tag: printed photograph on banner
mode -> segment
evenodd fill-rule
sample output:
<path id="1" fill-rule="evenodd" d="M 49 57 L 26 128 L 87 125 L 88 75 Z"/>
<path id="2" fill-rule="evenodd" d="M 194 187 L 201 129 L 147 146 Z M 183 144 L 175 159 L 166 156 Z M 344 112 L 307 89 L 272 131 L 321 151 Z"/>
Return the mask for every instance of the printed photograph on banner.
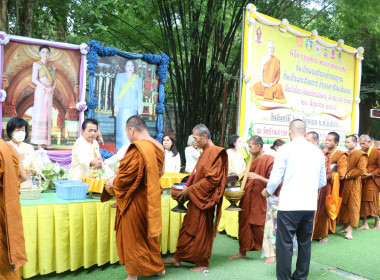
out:
<path id="1" fill-rule="evenodd" d="M 261 60 L 259 74 L 260 80 L 253 85 L 252 89 L 252 93 L 255 94 L 258 100 L 263 100 L 276 102 L 281 103 L 286 103 L 282 85 L 279 83 L 281 71 L 280 66 L 280 62 L 279 58 L 275 56 L 275 45 L 273 41 L 267 41 L 266 46 L 267 54 L 264 55 Z"/>
<path id="2" fill-rule="evenodd" d="M 3 115 L 2 121 L 3 137 L 7 139 L 5 128 L 9 119 L 16 116 L 23 118 L 29 123 L 29 138 L 25 142 L 48 149 L 71 148 L 78 136 L 79 111 L 74 107 L 79 100 L 79 89 L 81 54 L 79 50 L 70 50 L 40 45 L 10 41 L 4 48 L 4 64 L 2 89 L 7 92 L 6 100 L 2 103 Z"/>
<path id="3" fill-rule="evenodd" d="M 129 142 L 125 128 L 126 121 L 133 115 L 139 115 L 146 121 L 149 132 L 154 138 L 157 132 L 156 120 L 157 122 L 156 106 L 158 103 L 158 85 L 157 66 L 147 63 L 140 59 L 127 59 L 120 56 L 111 56 L 107 57 L 99 57 L 98 64 L 94 78 L 94 96 L 98 101 L 98 105 L 94 111 L 94 116 L 99 122 L 99 128 L 100 132 L 98 141 L 101 148 L 115 152 Z"/>
<path id="4" fill-rule="evenodd" d="M 352 110 L 354 94 L 355 66 L 355 57 L 349 53 L 324 46 L 321 42 L 313 42 L 307 37 L 302 37 L 294 35 L 289 32 L 281 32 L 277 26 L 271 26 L 257 22 L 253 25 L 245 25 L 244 32 L 253 37 L 244 44 L 243 60 L 248 67 L 242 70 L 251 77 L 251 82 L 243 84 L 242 101 L 240 120 L 240 133 L 246 140 L 255 135 L 259 135 L 264 138 L 265 143 L 268 144 L 279 138 L 288 141 L 288 126 L 291 121 L 298 118 L 304 120 L 309 130 L 317 131 L 322 142 L 330 131 L 336 131 L 344 140 L 345 135 L 350 133 L 352 124 Z M 257 30 L 261 30 L 263 44 L 259 45 L 255 42 Z"/>

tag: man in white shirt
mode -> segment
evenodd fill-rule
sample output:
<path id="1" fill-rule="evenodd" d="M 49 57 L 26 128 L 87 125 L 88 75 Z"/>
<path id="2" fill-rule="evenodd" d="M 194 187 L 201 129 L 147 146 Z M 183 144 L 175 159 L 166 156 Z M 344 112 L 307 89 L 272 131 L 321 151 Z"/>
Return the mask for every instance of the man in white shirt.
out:
<path id="1" fill-rule="evenodd" d="M 287 143 L 278 151 L 270 177 L 266 188 L 262 192 L 263 197 L 270 197 L 274 192 L 282 181 L 282 186 L 279 203 L 277 222 L 276 249 L 276 256 L 277 264 L 276 269 L 277 279 L 283 280 L 298 279 L 307 279 L 309 271 L 314 212 L 317 208 L 318 189 L 326 185 L 326 176 L 325 161 L 323 153 L 314 145 L 306 141 L 306 125 L 302 120 L 296 119 L 291 122 L 289 128 L 289 135 L 291 142 Z M 295 233 L 297 237 L 298 247 L 298 255 L 296 271 L 291 276 L 291 271 L 293 247 L 292 240 Z"/>
<path id="2" fill-rule="evenodd" d="M 82 125 L 81 135 L 76 141 L 73 147 L 72 152 L 72 160 L 71 167 L 69 171 L 69 180 L 80 180 L 84 177 L 86 173 L 86 169 L 101 169 L 103 163 L 102 159 L 100 155 L 98 142 L 95 140 L 97 136 L 98 132 L 98 124 L 97 120 L 93 119 L 86 119 Z"/>

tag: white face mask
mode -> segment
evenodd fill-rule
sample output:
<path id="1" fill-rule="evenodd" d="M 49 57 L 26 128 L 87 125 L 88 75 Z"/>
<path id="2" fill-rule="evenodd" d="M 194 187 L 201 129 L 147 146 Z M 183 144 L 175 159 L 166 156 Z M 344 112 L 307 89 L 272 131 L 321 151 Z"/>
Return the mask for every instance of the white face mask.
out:
<path id="1" fill-rule="evenodd" d="M 14 140 L 18 141 L 19 142 L 23 142 L 25 140 L 26 132 L 24 131 L 20 131 L 13 133 L 13 136 Z"/>

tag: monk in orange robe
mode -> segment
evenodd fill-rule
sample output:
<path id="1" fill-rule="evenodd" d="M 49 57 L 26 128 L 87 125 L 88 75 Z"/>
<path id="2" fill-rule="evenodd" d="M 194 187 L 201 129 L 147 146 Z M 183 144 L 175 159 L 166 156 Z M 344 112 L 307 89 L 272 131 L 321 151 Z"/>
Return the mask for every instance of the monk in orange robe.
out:
<path id="1" fill-rule="evenodd" d="M 332 184 L 331 186 L 331 179 L 329 184 L 328 180 L 326 185 L 318 190 L 318 199 L 317 210 L 315 214 L 314 222 L 314 226 L 312 239 L 318 239 L 327 238 L 329 229 L 329 224 L 330 218 L 329 218 L 326 206 L 326 196 L 331 192 Z M 330 170 L 331 162 L 331 158 L 330 153 L 326 150 L 322 150 L 325 156 L 326 178 L 331 178 Z M 308 133 L 306 139 L 311 143 L 318 147 L 319 141 L 319 135 L 313 131 Z"/>
<path id="2" fill-rule="evenodd" d="M 344 224 L 344 227 L 336 233 L 341 233 L 346 232 L 346 239 L 352 239 L 352 233 L 353 227 L 357 227 L 360 219 L 360 210 L 362 190 L 362 181 L 361 177 L 366 173 L 366 169 L 368 157 L 362 150 L 356 150 L 357 140 L 357 136 L 351 135 L 345 139 L 345 145 L 348 151 L 348 165 L 343 188 L 342 199 L 342 205 L 337 220 L 338 225 Z"/>
<path id="3" fill-rule="evenodd" d="M 162 191 L 159 179 L 161 177 L 164 163 L 164 150 L 161 144 L 157 141 L 150 137 L 144 120 L 137 116 L 133 116 L 128 119 L 126 126 L 127 135 L 131 143 L 124 157 L 121 161 L 118 174 L 115 179 L 108 180 L 101 197 L 102 201 L 109 200 L 114 193 L 117 206 L 115 224 L 117 246 L 120 262 L 125 265 L 129 280 L 137 279 L 137 275 L 148 276 L 159 274 L 164 274 L 165 270 L 161 258 L 160 247 L 158 238 L 161 233 L 161 195 Z"/>
<path id="4" fill-rule="evenodd" d="M 280 78 L 280 60 L 273 55 L 275 48 L 273 41 L 268 41 L 267 46 L 267 50 L 268 54 L 262 58 L 261 64 L 261 68 L 260 72 L 262 77 L 260 77 L 261 81 L 254 84 L 253 89 L 258 96 L 262 96 L 266 99 L 270 100 L 277 99 L 284 99 L 284 95 L 282 86 L 279 82 Z"/>
<path id="5" fill-rule="evenodd" d="M 246 258 L 246 251 L 261 250 L 262 248 L 264 233 L 264 227 L 266 218 L 267 200 L 260 194 L 265 188 L 272 170 L 274 161 L 274 156 L 263 154 L 263 148 L 264 142 L 260 136 L 254 136 L 248 141 L 249 151 L 252 156 L 252 162 L 250 166 L 247 166 L 242 183 L 244 185 L 245 194 L 240 203 L 242 210 L 239 214 L 239 253 L 229 257 L 229 259 Z"/>
<path id="6" fill-rule="evenodd" d="M 24 265 L 27 261 L 21 214 L 21 207 L 19 199 L 20 179 L 25 182 L 26 176 L 22 163 L 22 160 L 19 160 L 17 152 L 9 145 L 0 138 L 0 279 L 21 279 L 18 269 Z"/>
<path id="7" fill-rule="evenodd" d="M 177 246 L 177 250 L 173 258 L 164 261 L 164 263 L 179 266 L 181 261 L 192 263 L 197 265 L 190 270 L 199 272 L 205 269 L 209 266 L 209 259 L 211 255 L 213 242 L 217 232 L 217 227 L 220 220 L 224 189 L 227 181 L 228 169 L 228 158 L 226 150 L 213 144 L 210 133 L 206 126 L 201 124 L 194 127 L 193 132 L 194 141 L 198 148 L 202 148 L 203 152 L 197 161 L 195 177 L 193 172 L 189 179 L 192 183 L 189 187 L 185 187 L 178 197 L 181 202 L 189 199 L 187 213 L 184 219 L 180 232 Z"/>
<path id="8" fill-rule="evenodd" d="M 379 210 L 379 200 L 380 178 L 380 152 L 379 148 L 375 147 L 371 147 L 372 141 L 368 135 L 360 135 L 359 141 L 362 151 L 368 154 L 368 162 L 366 170 L 367 172 L 363 175 L 362 180 L 363 187 L 362 188 L 362 198 L 361 205 L 360 216 L 363 220 L 363 225 L 357 229 L 365 229 L 369 229 L 367 218 L 368 216 L 375 217 L 375 222 L 374 229 L 380 229 Z"/>
<path id="9" fill-rule="evenodd" d="M 326 150 L 330 153 L 331 161 L 331 171 L 327 177 L 327 185 L 326 194 L 330 195 L 332 191 L 332 187 L 334 184 L 332 173 L 337 172 L 339 179 L 339 184 L 343 186 L 343 179 L 345 178 L 347 171 L 347 154 L 342 151 L 337 149 L 340 139 L 339 135 L 335 132 L 329 132 L 326 138 L 325 144 Z M 323 229 L 323 234 L 319 235 L 324 237 L 318 242 L 323 243 L 328 243 L 328 232 L 335 233 L 336 223 L 336 219 L 332 219 L 329 215 L 325 221 L 326 222 L 319 222 L 320 225 L 324 224 Z"/>

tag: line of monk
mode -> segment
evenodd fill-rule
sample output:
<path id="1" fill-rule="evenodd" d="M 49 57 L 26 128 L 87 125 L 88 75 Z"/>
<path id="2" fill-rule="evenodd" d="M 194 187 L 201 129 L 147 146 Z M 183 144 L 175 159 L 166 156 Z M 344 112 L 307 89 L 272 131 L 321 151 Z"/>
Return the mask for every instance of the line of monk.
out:
<path id="1" fill-rule="evenodd" d="M 228 169 L 228 157 L 225 149 L 214 145 L 208 128 L 201 124 L 194 127 L 193 132 L 194 141 L 203 151 L 188 182 L 178 197 L 179 201 L 188 201 L 188 209 L 181 228 L 175 255 L 171 259 L 161 260 L 159 237 L 161 230 L 161 197 L 162 191 L 159 180 L 163 173 L 165 155 L 162 145 L 149 135 L 145 121 L 138 116 L 131 116 L 126 123 L 126 131 L 131 144 L 121 162 L 117 175 L 107 180 L 101 198 L 101 202 L 116 197 L 116 217 L 115 222 L 116 240 L 120 263 L 125 265 L 129 280 L 135 280 L 139 276 L 165 275 L 164 263 L 179 267 L 183 261 L 194 264 L 192 271 L 199 272 L 208 268 L 213 244 L 221 214 L 224 189 L 227 183 Z M 313 238 L 323 243 L 328 242 L 328 233 L 334 233 L 336 224 L 344 226 L 336 233 L 346 233 L 346 239 L 352 239 L 353 228 L 357 227 L 361 217 L 363 224 L 358 230 L 369 229 L 367 217 L 375 217 L 374 229 L 380 229 L 379 210 L 380 175 L 380 150 L 372 145 L 369 135 L 362 135 L 359 139 L 361 150 L 357 150 L 358 140 L 353 134 L 345 138 L 346 153 L 337 149 L 340 139 L 337 133 L 331 132 L 327 135 L 324 150 L 327 178 L 327 185 L 319 190 L 318 207 L 315 215 Z M 21 217 L 21 206 L 18 198 L 20 182 L 26 179 L 25 171 L 16 151 L 0 139 L 0 275 L 8 279 L 20 279 L 17 269 L 27 262 L 25 250 Z M 275 161 L 274 157 L 263 153 L 263 139 L 259 136 L 254 136 L 248 142 L 250 157 L 248 166 L 241 176 L 245 191 L 245 195 L 239 204 L 242 210 L 239 214 L 239 252 L 228 259 L 245 258 L 248 251 L 261 250 L 266 223 L 267 203 L 262 193 L 266 186 Z M 306 139 L 317 146 L 319 138 L 317 133 L 309 131 Z M 328 200 L 336 192 L 341 202 L 333 209 Z M 281 196 L 280 186 L 275 194 Z"/>
<path id="2" fill-rule="evenodd" d="M 158 237 L 161 231 L 161 213 L 160 200 L 161 190 L 159 179 L 162 173 L 164 157 L 162 146 L 149 136 L 145 123 L 139 116 L 133 116 L 126 123 L 127 134 L 132 143 L 120 165 L 120 170 L 115 179 L 109 179 L 102 195 L 103 201 L 116 196 L 117 208 L 115 227 L 120 263 L 125 265 L 129 279 L 137 279 L 138 275 L 148 276 L 165 273 L 164 263 L 179 267 L 184 262 L 195 264 L 190 270 L 198 272 L 208 268 L 221 211 L 224 189 L 227 181 L 228 165 L 228 156 L 224 149 L 213 144 L 209 130 L 203 125 L 197 125 L 193 130 L 193 135 L 196 145 L 204 150 L 200 157 L 193 173 L 177 198 L 181 201 L 188 201 L 188 209 L 180 231 L 176 252 L 173 257 L 165 260 L 161 259 Z M 358 225 L 361 216 L 364 224 L 358 229 L 368 229 L 367 217 L 372 216 L 376 218 L 374 229 L 379 229 L 379 210 L 378 201 L 380 185 L 380 152 L 378 148 L 372 147 L 370 138 L 365 134 L 360 137 L 361 150 L 357 149 L 357 136 L 350 135 L 344 140 L 348 153 L 337 149 L 340 140 L 338 133 L 330 132 L 326 139 L 326 150 L 324 150 L 327 178 L 327 185 L 319 190 L 318 208 L 315 215 L 313 237 L 323 243 L 328 242 L 328 233 L 335 233 L 336 224 L 345 226 L 337 233 L 346 232 L 346 239 L 352 239 L 352 229 Z M 248 251 L 261 250 L 264 236 L 264 226 L 266 222 L 267 204 L 261 193 L 266 187 L 274 162 L 274 157 L 263 153 L 263 139 L 259 136 L 254 136 L 247 142 L 251 156 L 248 166 L 239 179 L 244 183 L 245 195 L 240 204 L 242 210 L 239 214 L 239 252 L 228 259 L 245 258 Z M 340 211 L 335 210 L 335 217 L 326 202 L 333 192 L 337 193 L 342 202 Z M 307 139 L 317 146 L 319 139 L 317 132 L 308 132 Z"/>

